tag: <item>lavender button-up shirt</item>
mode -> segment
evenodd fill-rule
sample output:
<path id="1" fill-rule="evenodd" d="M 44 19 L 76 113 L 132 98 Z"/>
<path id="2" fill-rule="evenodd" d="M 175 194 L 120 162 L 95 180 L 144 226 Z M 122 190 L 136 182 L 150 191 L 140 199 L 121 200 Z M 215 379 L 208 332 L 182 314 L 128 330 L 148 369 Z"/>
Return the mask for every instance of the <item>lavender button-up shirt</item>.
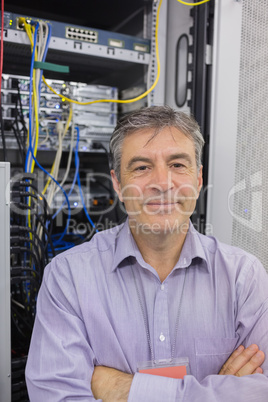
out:
<path id="1" fill-rule="evenodd" d="M 179 261 L 162 284 L 155 269 L 144 261 L 131 234 L 127 223 L 97 234 L 91 241 L 59 255 L 46 267 L 43 282 L 38 296 L 37 313 L 26 370 L 27 385 L 31 402 L 94 401 L 91 389 L 91 377 L 95 365 L 102 365 L 112 367 L 128 373 L 135 373 L 128 400 L 130 402 L 216 402 L 234 401 L 239 402 L 268 402 L 268 276 L 258 259 L 239 249 L 219 243 L 215 238 L 201 235 L 190 226 Z M 255 342 L 267 357 L 263 365 L 264 373 L 241 377 L 216 375 L 233 350 L 241 344 L 247 346 Z M 151 355 L 147 331 L 150 338 L 155 359 L 167 359 L 171 357 L 175 337 L 175 357 L 189 357 L 191 373 L 182 380 L 137 373 L 137 364 L 151 360 Z M 181 307 L 178 329 L 175 328 L 186 269 L 187 273 Z"/>

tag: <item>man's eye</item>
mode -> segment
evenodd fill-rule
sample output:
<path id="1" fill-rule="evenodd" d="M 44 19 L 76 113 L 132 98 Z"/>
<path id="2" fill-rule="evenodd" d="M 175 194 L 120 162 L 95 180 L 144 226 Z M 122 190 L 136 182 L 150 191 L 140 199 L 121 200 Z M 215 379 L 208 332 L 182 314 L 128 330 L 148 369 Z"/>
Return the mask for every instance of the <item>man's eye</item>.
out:
<path id="1" fill-rule="evenodd" d="M 177 163 L 173 164 L 173 167 L 178 168 L 185 168 L 185 165 L 184 165 L 180 163 Z"/>
<path id="2" fill-rule="evenodd" d="M 134 169 L 137 171 L 143 171 L 147 169 L 147 166 L 138 166 L 138 167 Z"/>

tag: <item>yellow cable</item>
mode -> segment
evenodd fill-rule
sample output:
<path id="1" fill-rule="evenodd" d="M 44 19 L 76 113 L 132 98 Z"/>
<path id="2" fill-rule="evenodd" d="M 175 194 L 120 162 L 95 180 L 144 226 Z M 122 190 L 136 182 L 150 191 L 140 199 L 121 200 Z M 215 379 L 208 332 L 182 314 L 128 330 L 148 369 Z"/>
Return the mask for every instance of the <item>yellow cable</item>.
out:
<path id="1" fill-rule="evenodd" d="M 125 100 L 106 99 L 96 100 L 88 102 L 81 102 L 73 100 L 62 95 L 56 92 L 46 81 L 44 76 L 42 76 L 43 81 L 48 88 L 56 95 L 60 97 L 68 102 L 77 104 L 82 105 L 88 105 L 96 103 L 106 102 L 117 103 L 130 103 L 135 102 L 145 97 L 154 89 L 158 82 L 160 75 L 160 62 L 159 58 L 158 39 L 158 35 L 159 17 L 162 0 L 159 0 L 159 5 L 158 5 L 156 21 L 155 36 L 156 57 L 157 63 L 157 75 L 155 80 L 151 87 L 146 91 L 142 94 L 134 98 Z M 210 0 L 205 0 L 208 1 Z"/>
<path id="2" fill-rule="evenodd" d="M 36 135 L 35 142 L 34 155 L 36 158 L 38 144 L 39 134 L 38 110 L 37 103 L 37 97 L 35 83 L 35 70 L 33 73 L 33 98 L 35 111 L 36 129 Z M 33 51 L 33 47 L 34 43 L 33 44 L 32 33 L 34 36 L 35 28 L 35 27 L 27 23 L 25 19 L 23 19 L 25 30 L 27 34 L 31 44 L 31 51 Z M 31 214 L 29 209 L 28 211 L 28 225 L 31 230 Z M 30 169 L 29 169 L 31 173 L 33 173 L 35 162 L 33 158 L 31 164 Z M 29 144 L 29 130 L 28 128 L 27 144 Z M 31 206 L 31 197 L 29 197 L 28 205 Z M 35 60 L 37 60 L 37 50 L 35 50 Z M 32 241 L 32 235 L 30 232 L 30 238 Z M 30 120 L 31 116 L 29 116 Z M 31 96 L 31 94 L 28 95 Z"/>
<path id="3" fill-rule="evenodd" d="M 35 81 L 35 72 L 34 70 L 33 79 L 33 93 L 34 105 L 34 109 L 36 125 L 35 148 L 34 146 L 34 156 L 36 159 L 37 151 L 39 136 L 39 130 L 38 111 L 37 96 L 36 92 Z M 35 162 L 34 158 L 32 158 L 31 167 L 30 166 L 30 171 L 32 174 L 34 170 Z M 28 212 L 28 225 L 31 230 L 31 218 L 30 209 Z M 31 206 L 31 197 L 29 197 L 29 200 L 28 205 Z M 32 241 L 32 235 L 30 232 L 30 238 Z"/>
<path id="4" fill-rule="evenodd" d="M 35 28 L 36 27 L 32 26 L 26 22 L 25 18 L 22 18 L 22 22 L 24 23 L 24 27 L 31 44 L 31 51 L 33 51 L 33 47 L 34 43 L 32 37 L 32 31 L 34 35 Z M 29 146 L 29 129 L 28 127 L 27 140 L 27 146 Z M 35 49 L 35 60 L 37 60 L 37 52 Z M 28 95 L 31 96 L 31 94 Z M 29 117 L 30 119 L 30 116 Z"/>
<path id="5" fill-rule="evenodd" d="M 197 6 L 205 3 L 209 1 L 211 0 L 205 0 L 195 3 L 191 3 L 185 2 L 181 0 L 177 0 L 179 3 L 190 6 Z"/>
<path id="6" fill-rule="evenodd" d="M 24 22 L 24 27 L 31 44 L 31 52 L 33 49 L 33 42 L 32 38 L 31 31 L 29 24 L 27 23 L 26 22 L 25 18 L 22 18 L 23 24 Z M 27 146 L 29 146 L 29 128 L 28 126 L 27 139 Z M 28 95 L 31 96 L 31 94 Z"/>
<path id="7" fill-rule="evenodd" d="M 36 89 L 35 84 L 36 72 L 34 69 L 33 76 L 33 96 L 35 113 L 36 129 L 36 136 L 34 152 L 34 156 L 36 157 L 38 145 L 39 135 L 39 124 L 38 107 Z M 31 25 L 26 22 L 25 18 L 21 19 L 24 24 L 25 30 L 27 34 L 31 44 L 31 49 L 33 52 L 33 45 L 34 45 L 32 37 L 32 32 L 34 36 L 35 28 L 35 27 Z M 70 109 L 68 120 L 66 124 L 64 132 L 63 137 L 64 138 L 69 128 L 72 117 L 72 109 Z M 31 174 L 33 172 L 35 164 L 35 160 L 33 158 L 30 170 Z M 51 178 L 49 178 L 44 189 L 42 193 L 44 194 L 46 191 L 49 184 L 51 180 Z M 55 160 L 54 162 L 51 170 L 51 174 L 53 173 L 55 164 Z M 37 50 L 35 50 L 35 60 L 37 60 Z M 28 137 L 27 142 L 29 142 L 29 131 L 28 133 Z M 30 218 L 29 221 L 30 223 Z"/>
<path id="8" fill-rule="evenodd" d="M 33 91 L 34 105 L 35 123 L 36 132 L 35 137 L 35 138 L 34 157 L 36 158 L 38 145 L 39 137 L 39 125 L 38 106 L 37 95 L 36 91 L 35 80 L 35 72 L 34 70 L 33 77 Z M 30 172 L 33 173 L 35 162 L 34 158 L 32 160 L 32 164 Z"/>

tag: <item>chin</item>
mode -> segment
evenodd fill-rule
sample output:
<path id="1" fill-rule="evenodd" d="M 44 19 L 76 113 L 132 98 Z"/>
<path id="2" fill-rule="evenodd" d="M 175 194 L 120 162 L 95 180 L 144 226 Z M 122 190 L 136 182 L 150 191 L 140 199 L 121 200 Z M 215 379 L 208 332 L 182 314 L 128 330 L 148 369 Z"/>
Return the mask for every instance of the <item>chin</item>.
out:
<path id="1" fill-rule="evenodd" d="M 147 218 L 143 220 L 141 219 L 138 220 L 134 218 L 130 218 L 129 222 L 131 228 L 135 230 L 136 234 L 140 234 L 149 235 L 153 234 L 156 235 L 168 235 L 177 233 L 177 234 L 181 233 L 186 234 L 188 230 L 189 224 L 189 217 L 177 218 L 173 218 L 169 216 L 161 214 L 156 215 L 158 216 L 145 217 Z"/>

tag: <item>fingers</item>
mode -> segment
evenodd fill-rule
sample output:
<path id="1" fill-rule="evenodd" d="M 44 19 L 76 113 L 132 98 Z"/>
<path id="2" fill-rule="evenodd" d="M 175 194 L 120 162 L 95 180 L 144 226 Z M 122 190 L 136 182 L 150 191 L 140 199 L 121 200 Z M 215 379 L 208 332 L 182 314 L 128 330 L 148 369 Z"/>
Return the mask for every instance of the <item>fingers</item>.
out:
<path id="1" fill-rule="evenodd" d="M 227 366 L 228 368 L 233 362 L 244 350 L 245 349 L 243 345 L 240 345 L 231 355 L 228 359 L 224 364 L 221 369 L 219 373 L 220 375 L 224 375 L 226 370 L 227 370 Z"/>
<path id="2" fill-rule="evenodd" d="M 255 373 L 263 374 L 263 369 L 260 367 L 259 367 L 251 374 L 257 374 Z"/>
<path id="3" fill-rule="evenodd" d="M 241 376 L 253 374 L 256 371 L 254 370 L 258 370 L 263 363 L 265 358 L 265 356 L 263 352 L 262 351 L 258 351 L 240 370 L 234 375 L 239 376 Z"/>
<path id="4" fill-rule="evenodd" d="M 221 375 L 231 375 L 240 376 L 249 375 L 255 373 L 262 373 L 262 369 L 260 367 L 263 363 L 265 359 L 265 356 L 263 352 L 259 350 L 258 346 L 252 343 L 248 348 L 240 347 L 235 351 L 233 353 L 223 366 L 219 373 Z"/>

